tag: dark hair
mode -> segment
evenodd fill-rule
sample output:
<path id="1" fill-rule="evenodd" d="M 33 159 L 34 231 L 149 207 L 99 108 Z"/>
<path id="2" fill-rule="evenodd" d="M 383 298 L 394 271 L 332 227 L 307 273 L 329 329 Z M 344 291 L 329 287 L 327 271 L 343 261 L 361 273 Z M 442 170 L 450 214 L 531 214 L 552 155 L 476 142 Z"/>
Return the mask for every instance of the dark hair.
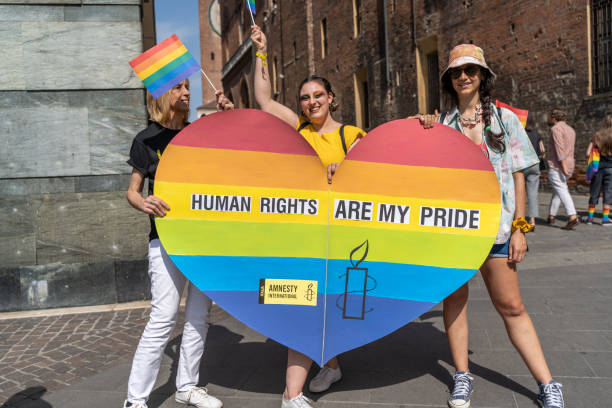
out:
<path id="1" fill-rule="evenodd" d="M 482 108 L 482 115 L 487 137 L 488 145 L 497 152 L 502 154 L 507 150 L 503 140 L 504 136 L 503 127 L 501 132 L 496 134 L 491 129 L 491 118 L 493 114 L 491 107 L 492 105 L 492 99 L 491 94 L 494 87 L 494 78 L 490 71 L 481 67 L 480 70 L 484 78 L 481 82 L 479 88 L 479 95 Z M 449 72 L 448 70 L 441 79 L 444 101 L 447 109 L 453 106 L 458 106 L 458 98 L 456 92 L 453 87 Z"/>
<path id="2" fill-rule="evenodd" d="M 327 79 L 317 75 L 313 74 L 314 75 L 310 75 L 301 82 L 298 88 L 298 105 L 299 107 L 300 91 L 304 84 L 314 81 L 318 82 L 325 88 L 326 92 L 332 94 L 334 98 L 330 104 L 330 112 L 334 112 L 338 109 L 338 105 L 335 101 L 335 93 L 333 91 L 330 83 Z"/>
<path id="3" fill-rule="evenodd" d="M 566 112 L 558 108 L 556 108 L 552 110 L 551 114 L 552 118 L 556 120 L 557 121 L 565 121 L 567 117 L 567 116 Z"/>
<path id="4" fill-rule="evenodd" d="M 529 114 L 527 120 L 525 130 L 529 130 L 530 131 L 534 130 L 536 126 L 536 122 L 534 114 L 532 113 L 533 114 Z"/>

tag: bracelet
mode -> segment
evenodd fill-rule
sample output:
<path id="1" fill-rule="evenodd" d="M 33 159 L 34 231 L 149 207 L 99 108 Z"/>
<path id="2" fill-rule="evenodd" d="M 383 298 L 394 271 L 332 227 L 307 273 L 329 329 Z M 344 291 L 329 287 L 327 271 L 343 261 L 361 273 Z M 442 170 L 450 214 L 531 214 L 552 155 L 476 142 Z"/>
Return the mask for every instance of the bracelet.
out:
<path id="1" fill-rule="evenodd" d="M 267 66 L 267 61 L 266 61 L 268 56 L 267 52 L 262 54 L 258 51 L 257 50 L 256 55 L 257 57 L 261 59 L 264 66 Z"/>
<path id="2" fill-rule="evenodd" d="M 534 228 L 534 226 L 528 223 L 524 217 L 520 217 L 522 218 L 515 219 L 512 224 L 512 231 L 513 233 L 518 229 L 522 231 L 520 232 L 526 233 L 531 232 Z"/>

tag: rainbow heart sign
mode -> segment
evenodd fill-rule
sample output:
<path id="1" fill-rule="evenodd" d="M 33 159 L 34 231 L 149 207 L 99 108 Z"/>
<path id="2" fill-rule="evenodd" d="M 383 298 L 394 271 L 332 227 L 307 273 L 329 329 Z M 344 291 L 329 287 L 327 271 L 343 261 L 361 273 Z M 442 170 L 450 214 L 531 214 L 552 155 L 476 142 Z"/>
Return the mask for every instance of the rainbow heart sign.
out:
<path id="1" fill-rule="evenodd" d="M 254 330 L 307 355 L 321 366 L 334 356 L 385 336 L 420 316 L 470 279 L 482 264 L 494 242 L 500 218 L 500 192 L 493 168 L 477 146 L 456 130 L 440 125 L 425 131 L 416 120 L 398 120 L 381 125 L 361 140 L 349 153 L 337 171 L 331 185 L 327 183 L 326 171 L 314 151 L 297 131 L 271 115 L 255 110 L 239 110 L 216 113 L 193 122 L 175 137 L 165 150 L 156 173 L 155 193 L 172 207 L 165 217 L 155 219 L 161 242 L 172 260 L 187 278 L 220 306 Z"/>

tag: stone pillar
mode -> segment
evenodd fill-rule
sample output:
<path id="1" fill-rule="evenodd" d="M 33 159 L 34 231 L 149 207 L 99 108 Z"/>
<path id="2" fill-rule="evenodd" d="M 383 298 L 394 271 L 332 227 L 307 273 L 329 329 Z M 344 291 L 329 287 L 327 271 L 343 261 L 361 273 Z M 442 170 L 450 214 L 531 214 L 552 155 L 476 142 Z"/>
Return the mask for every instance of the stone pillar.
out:
<path id="1" fill-rule="evenodd" d="M 148 297 L 146 263 L 148 219 L 130 208 L 125 198 L 131 168 L 126 164 L 132 139 L 146 124 L 146 113 L 143 87 L 127 62 L 143 52 L 142 14 L 140 0 L 115 0 L 103 2 L 92 0 L 58 0 L 45 5 L 42 1 L 22 0 L 0 6 L 0 49 L 4 50 L 0 63 L 0 135 L 0 260 L 0 311 L 121 302 Z"/>

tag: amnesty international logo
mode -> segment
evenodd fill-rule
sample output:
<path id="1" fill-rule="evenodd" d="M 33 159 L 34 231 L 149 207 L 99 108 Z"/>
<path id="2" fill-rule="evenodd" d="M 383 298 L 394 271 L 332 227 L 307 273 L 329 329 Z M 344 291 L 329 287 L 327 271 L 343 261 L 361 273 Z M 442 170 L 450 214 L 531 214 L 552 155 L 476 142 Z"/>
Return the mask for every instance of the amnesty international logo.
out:
<path id="1" fill-rule="evenodd" d="M 305 297 L 308 302 L 312 302 L 313 298 L 316 294 L 316 292 L 312 290 L 313 285 L 311 282 L 308 286 Z"/>
<path id="2" fill-rule="evenodd" d="M 317 291 L 318 281 L 304 280 L 272 279 L 260 279 L 259 284 L 259 304 L 295 305 L 310 306 L 317 306 Z"/>

